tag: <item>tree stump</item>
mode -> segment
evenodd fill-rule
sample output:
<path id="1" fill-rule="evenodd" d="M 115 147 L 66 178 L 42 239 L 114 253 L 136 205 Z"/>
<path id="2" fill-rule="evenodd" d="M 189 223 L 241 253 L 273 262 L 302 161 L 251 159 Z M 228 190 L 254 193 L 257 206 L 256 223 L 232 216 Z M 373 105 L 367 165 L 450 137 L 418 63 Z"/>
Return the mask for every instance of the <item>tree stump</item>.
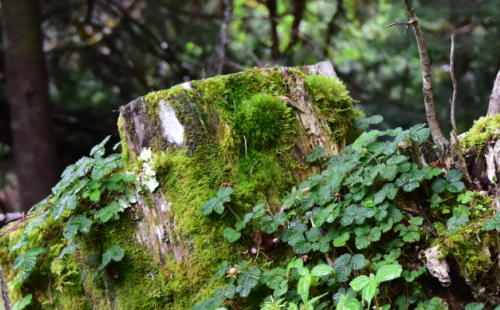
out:
<path id="1" fill-rule="evenodd" d="M 137 192 L 137 203 L 123 213 L 120 218 L 95 227 L 78 239 L 78 247 L 74 253 L 58 258 L 61 249 L 66 246 L 60 236 L 61 226 L 67 223 L 48 220 L 44 225 L 51 225 L 55 240 L 61 240 L 61 244 L 52 244 L 48 255 L 38 258 L 36 270 L 21 285 L 15 286 L 17 272 L 13 270 L 14 257 L 9 254 L 9 248 L 18 243 L 24 229 L 32 220 L 13 223 L 4 228 L 1 239 L 0 274 L 3 309 L 9 309 L 25 295 L 33 294 L 33 308 L 54 309 L 188 309 L 212 294 L 217 285 L 214 275 L 222 260 L 235 260 L 246 254 L 252 243 L 248 236 L 238 243 L 229 243 L 222 235 L 224 228 L 231 226 L 257 203 L 264 202 L 270 210 L 276 210 L 287 191 L 319 170 L 319 166 L 308 163 L 305 159 L 315 147 L 321 146 L 331 154 L 335 154 L 360 134 L 352 126 L 353 121 L 363 114 L 355 107 L 343 84 L 337 80 L 331 62 L 323 62 L 317 65 L 298 68 L 256 68 L 245 72 L 185 83 L 164 91 L 153 92 L 120 108 L 119 129 L 121 135 L 125 170 L 141 165 L 140 154 L 151 151 L 151 167 L 159 184 L 153 191 Z M 221 215 L 202 216 L 201 207 L 223 186 L 234 186 L 234 192 L 226 212 Z M 112 263 L 99 272 L 94 261 L 102 249 L 116 244 L 126 250 L 122 261 Z"/>

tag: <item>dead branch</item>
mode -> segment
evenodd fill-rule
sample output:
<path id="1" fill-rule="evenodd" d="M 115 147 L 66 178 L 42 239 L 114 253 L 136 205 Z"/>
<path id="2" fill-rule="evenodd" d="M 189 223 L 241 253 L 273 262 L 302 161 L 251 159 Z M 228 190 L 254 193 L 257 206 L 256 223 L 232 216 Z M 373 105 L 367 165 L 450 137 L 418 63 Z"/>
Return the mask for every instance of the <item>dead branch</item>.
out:
<path id="1" fill-rule="evenodd" d="M 456 96 L 457 94 L 457 84 L 454 73 L 454 60 L 455 40 L 455 36 L 451 34 L 451 41 L 450 62 L 450 74 L 453 84 L 453 93 L 451 101 L 450 100 L 451 106 L 451 110 L 450 121 L 452 125 L 452 127 L 456 135 L 458 135 L 455 119 Z"/>
<path id="2" fill-rule="evenodd" d="M 491 115 L 498 114 L 500 113 L 500 70 L 499 72 L 494 83 L 492 94 L 491 94 L 488 108 L 487 115 Z"/>
<path id="3" fill-rule="evenodd" d="M 386 26 L 404 25 L 408 28 L 411 24 L 414 30 L 417 42 L 422 70 L 424 103 L 426 111 L 426 115 L 429 127 L 434 141 L 440 150 L 442 154 L 447 153 L 449 142 L 444 136 L 439 125 L 435 109 L 432 87 L 432 81 L 431 76 L 432 72 L 431 67 L 431 62 L 427 50 L 425 42 L 418 18 L 413 8 L 408 0 L 403 0 L 406 8 L 410 16 L 410 20 L 408 22 L 396 23 Z"/>
<path id="4" fill-rule="evenodd" d="M 209 76 L 222 74 L 223 67 L 226 63 L 226 56 L 225 49 L 227 42 L 227 30 L 229 26 L 231 19 L 231 12 L 232 6 L 230 0 L 221 0 L 224 10 L 224 18 L 220 28 L 219 34 L 218 41 L 214 49 L 214 52 L 209 60 L 209 64 L 207 70 Z"/>

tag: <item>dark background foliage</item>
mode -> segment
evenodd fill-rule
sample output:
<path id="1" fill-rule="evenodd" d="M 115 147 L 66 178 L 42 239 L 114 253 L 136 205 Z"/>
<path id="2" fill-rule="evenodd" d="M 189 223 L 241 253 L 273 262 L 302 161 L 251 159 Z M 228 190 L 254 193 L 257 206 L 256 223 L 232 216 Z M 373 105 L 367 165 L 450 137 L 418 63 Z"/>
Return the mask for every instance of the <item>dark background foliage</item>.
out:
<path id="1" fill-rule="evenodd" d="M 404 34 L 404 27 L 383 27 L 395 21 L 407 21 L 407 16 L 402 1 L 396 0 L 161 0 L 67 0 L 41 0 L 43 46 L 48 72 L 48 84 L 52 109 L 52 124 L 58 175 L 67 165 L 88 154 L 91 147 L 110 134 L 115 142 L 119 140 L 116 124 L 118 107 L 152 91 L 169 88 L 181 82 L 222 74 L 227 74 L 258 66 L 295 66 L 329 60 L 333 62 L 339 75 L 367 115 L 380 114 L 385 118 L 383 126 L 388 128 L 426 122 L 421 89 L 421 70 L 413 31 Z M 455 73 L 458 81 L 457 122 L 459 133 L 467 130 L 475 119 L 485 114 L 494 79 L 500 67 L 500 0 L 413 0 L 413 4 L 421 21 L 434 68 L 433 76 L 436 106 L 444 133 L 451 131 L 449 120 L 452 85 L 449 73 L 450 34 L 456 34 Z M 23 141 L 14 141 L 10 127 L 9 100 L 6 89 L 5 51 L 2 43 L 0 53 L 0 188 L 12 183 L 12 177 L 5 179 L 6 171 L 14 170 L 12 145 Z M 33 168 L 18 166 L 17 173 Z M 33 132 L 33 139 L 37 139 L 37 132 Z"/>

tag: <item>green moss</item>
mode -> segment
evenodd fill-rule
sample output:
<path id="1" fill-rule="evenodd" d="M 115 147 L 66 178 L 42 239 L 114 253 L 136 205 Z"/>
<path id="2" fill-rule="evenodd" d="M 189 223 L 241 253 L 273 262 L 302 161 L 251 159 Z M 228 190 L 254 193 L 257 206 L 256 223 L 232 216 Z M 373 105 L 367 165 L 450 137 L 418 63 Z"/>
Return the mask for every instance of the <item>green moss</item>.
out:
<path id="1" fill-rule="evenodd" d="M 295 133 L 296 121 L 291 112 L 284 101 L 265 93 L 261 93 L 253 96 L 243 102 L 237 116 L 235 124 L 240 134 L 245 137 L 247 143 L 247 147 L 258 150 L 264 149 L 278 145 L 291 144 Z"/>
<path id="2" fill-rule="evenodd" d="M 500 114 L 496 114 L 494 115 L 489 115 L 481 118 L 475 121 L 473 126 L 461 140 L 461 144 L 464 148 L 469 149 L 475 147 L 480 154 L 483 149 L 484 144 L 495 134 L 499 134 L 500 124 Z"/>
<path id="3" fill-rule="evenodd" d="M 307 89 L 320 112 L 319 114 L 324 116 L 327 121 L 330 128 L 330 138 L 335 141 L 347 137 L 350 141 L 358 134 L 352 127 L 352 122 L 357 119 L 364 117 L 364 113 L 354 106 L 354 101 L 350 96 L 343 82 L 334 77 L 318 75 L 310 75 L 305 78 Z"/>

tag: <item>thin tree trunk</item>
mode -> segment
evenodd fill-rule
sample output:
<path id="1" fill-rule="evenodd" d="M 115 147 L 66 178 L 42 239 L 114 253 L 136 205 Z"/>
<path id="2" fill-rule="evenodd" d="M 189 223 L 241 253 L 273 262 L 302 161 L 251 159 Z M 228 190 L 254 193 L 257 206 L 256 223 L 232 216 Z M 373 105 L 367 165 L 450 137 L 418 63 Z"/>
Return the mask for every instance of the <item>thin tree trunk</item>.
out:
<path id="1" fill-rule="evenodd" d="M 492 93 L 490 99 L 487 113 L 488 115 L 492 115 L 500 113 L 500 70 L 499 72 L 494 83 L 494 85 Z"/>
<path id="2" fill-rule="evenodd" d="M 15 157 L 20 193 L 20 208 L 25 211 L 49 194 L 55 180 L 55 176 L 51 130 L 51 120 L 46 67 L 42 44 L 42 35 L 40 27 L 41 19 L 37 0 L 2 0 L 3 36 L 6 59 L 8 86 L 8 94 L 10 102 L 11 124 L 13 136 Z"/>
<path id="3" fill-rule="evenodd" d="M 277 32 L 278 19 L 277 4 L 277 0 L 268 0 L 267 3 L 267 7 L 269 11 L 269 15 L 271 28 L 271 32 L 272 46 L 271 51 L 273 60 L 277 60 L 279 56 L 279 38 Z"/>

